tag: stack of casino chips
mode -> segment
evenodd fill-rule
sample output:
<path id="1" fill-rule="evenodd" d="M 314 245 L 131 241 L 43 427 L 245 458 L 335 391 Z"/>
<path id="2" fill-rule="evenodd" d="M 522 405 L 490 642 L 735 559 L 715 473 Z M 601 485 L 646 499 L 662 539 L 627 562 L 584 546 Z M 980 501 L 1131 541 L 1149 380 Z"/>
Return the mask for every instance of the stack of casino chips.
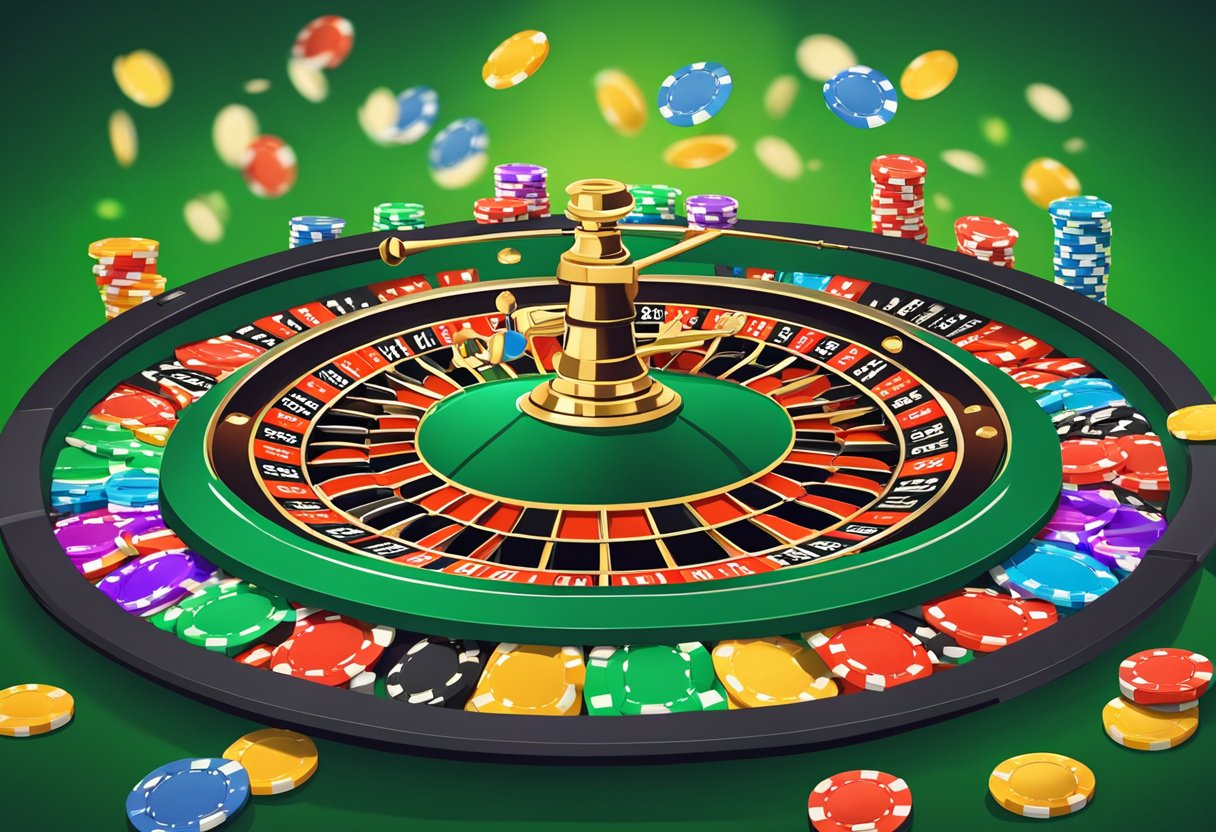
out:
<path id="1" fill-rule="evenodd" d="M 488 197 L 475 200 L 473 205 L 474 217 L 479 224 L 489 224 L 508 223 L 526 220 L 530 218 L 529 207 L 522 199 L 507 197 Z"/>
<path id="2" fill-rule="evenodd" d="M 924 215 L 924 184 L 927 167 L 922 159 L 906 155 L 884 154 L 873 159 L 870 166 L 872 183 L 871 208 L 872 232 L 885 236 L 896 237 L 927 243 L 928 233 Z"/>
<path id="3" fill-rule="evenodd" d="M 346 223 L 344 219 L 325 216 L 296 216 L 290 220 L 289 248 L 295 248 L 301 246 L 324 241 L 338 239 L 341 235 Z"/>
<path id="4" fill-rule="evenodd" d="M 372 231 L 399 231 L 418 230 L 425 227 L 425 210 L 423 205 L 418 203 L 396 202 L 380 203 L 373 209 Z"/>
<path id="5" fill-rule="evenodd" d="M 1209 689 L 1215 669 L 1212 661 L 1204 655 L 1188 649 L 1172 647 L 1159 647 L 1142 650 L 1129 656 L 1120 663 L 1118 670 L 1119 696 L 1109 701 L 1102 710 L 1102 720 L 1108 736 L 1119 745 L 1141 751 L 1156 752 L 1171 749 L 1181 745 L 1194 736 L 1199 727 L 1199 700 Z"/>
<path id="6" fill-rule="evenodd" d="M 685 201 L 685 212 L 688 229 L 699 230 L 710 228 L 725 229 L 735 226 L 738 218 L 738 201 L 732 197 L 716 194 L 701 194 L 688 196 Z"/>
<path id="7" fill-rule="evenodd" d="M 628 189 L 634 200 L 634 209 L 621 221 L 627 223 L 658 224 L 673 224 L 677 222 L 676 205 L 678 197 L 683 193 L 680 189 L 659 184 L 649 185 L 629 185 Z"/>
<path id="8" fill-rule="evenodd" d="M 965 216 L 957 219 L 954 224 L 957 246 L 957 251 L 998 266 L 1015 268 L 1014 246 L 1019 236 L 1018 231 L 1002 221 L 990 217 L 974 216 Z"/>
<path id="9" fill-rule="evenodd" d="M 1048 208 L 1054 227 L 1054 247 L 1053 252 L 1054 282 L 1106 305 L 1111 253 L 1111 205 L 1095 196 L 1078 196 L 1058 199 L 1050 203 Z"/>
<path id="10" fill-rule="evenodd" d="M 92 268 L 104 308 L 106 319 L 111 320 L 126 310 L 139 305 L 163 293 L 167 279 L 157 273 L 159 242 L 149 239 L 133 237 L 129 238 L 104 238 L 89 245 L 89 255 L 98 262 Z"/>
<path id="11" fill-rule="evenodd" d="M 539 165 L 523 163 L 509 163 L 494 166 L 495 197 L 523 200 L 527 207 L 527 219 L 536 219 L 549 217 L 551 212 L 551 203 L 547 188 L 547 169 Z"/>

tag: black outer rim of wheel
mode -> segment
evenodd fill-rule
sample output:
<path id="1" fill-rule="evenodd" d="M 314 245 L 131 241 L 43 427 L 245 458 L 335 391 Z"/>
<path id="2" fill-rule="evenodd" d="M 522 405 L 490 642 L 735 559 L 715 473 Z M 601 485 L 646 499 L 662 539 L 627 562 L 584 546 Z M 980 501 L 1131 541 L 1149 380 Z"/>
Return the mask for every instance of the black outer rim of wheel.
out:
<path id="1" fill-rule="evenodd" d="M 1187 452 L 1191 483 L 1165 534 L 1134 573 L 1096 604 L 1026 641 L 1001 649 L 1000 656 L 875 695 L 842 697 L 783 707 L 669 715 L 648 719 L 534 719 L 403 705 L 272 674 L 253 672 L 223 656 L 172 640 L 121 610 L 80 577 L 55 543 L 41 480 L 41 458 L 55 423 L 94 377 L 130 349 L 204 311 L 230 301 L 253 289 L 376 258 L 381 232 L 273 254 L 210 275 L 129 312 L 86 336 L 56 361 L 25 394 L 0 434 L 0 454 L 7 472 L 0 485 L 0 534 L 19 575 L 42 606 L 73 635 L 124 665 L 184 694 L 241 716 L 383 748 L 466 757 L 621 760 L 735 756 L 833 745 L 929 723 L 1004 701 L 1061 677 L 1120 641 L 1197 570 L 1216 543 L 1216 528 L 1208 513 L 1216 498 L 1216 444 L 1189 444 Z M 1005 295 L 1063 322 L 1102 347 L 1139 378 L 1167 412 L 1213 401 L 1198 379 L 1164 344 L 1120 314 L 1036 277 L 908 241 L 835 228 L 787 223 L 742 221 L 739 230 L 814 240 L 828 238 L 870 255 L 903 261 Z M 412 231 L 412 239 L 499 233 L 499 227 L 462 223 Z M 566 227 L 569 221 L 558 217 L 529 223 L 529 229 Z"/>

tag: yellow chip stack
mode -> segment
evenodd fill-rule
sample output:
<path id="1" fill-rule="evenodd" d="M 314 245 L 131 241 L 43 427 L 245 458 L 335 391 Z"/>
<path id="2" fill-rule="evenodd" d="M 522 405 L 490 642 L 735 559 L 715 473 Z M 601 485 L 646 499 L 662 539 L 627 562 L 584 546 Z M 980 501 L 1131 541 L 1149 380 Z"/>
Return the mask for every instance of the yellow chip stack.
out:
<path id="1" fill-rule="evenodd" d="M 89 255 L 97 261 L 92 270 L 105 311 L 106 319 L 111 320 L 126 310 L 137 306 L 162 294 L 166 284 L 166 278 L 157 273 L 159 243 L 154 240 L 136 237 L 106 238 L 93 242 L 89 247 Z"/>

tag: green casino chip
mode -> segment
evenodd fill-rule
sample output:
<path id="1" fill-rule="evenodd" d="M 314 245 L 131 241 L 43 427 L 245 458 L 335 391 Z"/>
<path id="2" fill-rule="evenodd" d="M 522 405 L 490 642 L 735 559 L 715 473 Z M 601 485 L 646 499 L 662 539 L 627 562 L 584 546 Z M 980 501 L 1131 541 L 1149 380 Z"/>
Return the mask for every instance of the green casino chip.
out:
<path id="1" fill-rule="evenodd" d="M 673 646 L 649 645 L 595 648 L 589 657 L 584 693 L 588 713 L 592 715 L 630 715 L 717 710 L 727 710 L 728 702 L 725 690 L 715 675 L 710 652 L 700 642 L 688 642 Z"/>
<path id="2" fill-rule="evenodd" d="M 147 467 L 150 458 L 163 456 L 163 448 L 150 445 L 137 439 L 131 431 L 121 427 L 117 430 L 102 429 L 83 425 L 67 435 L 66 440 L 68 445 L 82 449 L 96 455 L 113 459 L 131 460 L 131 467 Z"/>
<path id="3" fill-rule="evenodd" d="M 228 579 L 217 584 L 205 587 L 182 601 L 165 616 L 166 623 L 173 623 L 178 637 L 191 644 L 233 656 L 254 642 L 261 640 L 272 630 L 284 622 L 294 623 L 296 612 L 284 598 L 237 579 Z"/>
<path id="4" fill-rule="evenodd" d="M 53 476 L 54 480 L 70 482 L 88 482 L 105 481 L 111 474 L 125 469 L 123 463 L 98 456 L 80 448 L 69 446 L 61 450 L 57 456 Z"/>

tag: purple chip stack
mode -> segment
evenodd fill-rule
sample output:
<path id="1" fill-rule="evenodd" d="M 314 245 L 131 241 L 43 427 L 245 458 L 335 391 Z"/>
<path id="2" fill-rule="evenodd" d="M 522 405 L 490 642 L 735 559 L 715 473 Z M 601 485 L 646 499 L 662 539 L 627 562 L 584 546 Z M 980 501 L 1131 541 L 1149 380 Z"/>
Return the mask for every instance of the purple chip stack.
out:
<path id="1" fill-rule="evenodd" d="M 709 228 L 723 229 L 733 227 L 738 220 L 738 201 L 732 197 L 715 194 L 689 195 L 685 201 L 685 212 L 689 229 L 698 230 Z"/>
<path id="2" fill-rule="evenodd" d="M 495 196 L 522 199 L 528 206 L 528 219 L 537 219 L 551 216 L 551 203 L 547 188 L 547 168 L 539 165 L 524 163 L 506 163 L 494 167 Z"/>

